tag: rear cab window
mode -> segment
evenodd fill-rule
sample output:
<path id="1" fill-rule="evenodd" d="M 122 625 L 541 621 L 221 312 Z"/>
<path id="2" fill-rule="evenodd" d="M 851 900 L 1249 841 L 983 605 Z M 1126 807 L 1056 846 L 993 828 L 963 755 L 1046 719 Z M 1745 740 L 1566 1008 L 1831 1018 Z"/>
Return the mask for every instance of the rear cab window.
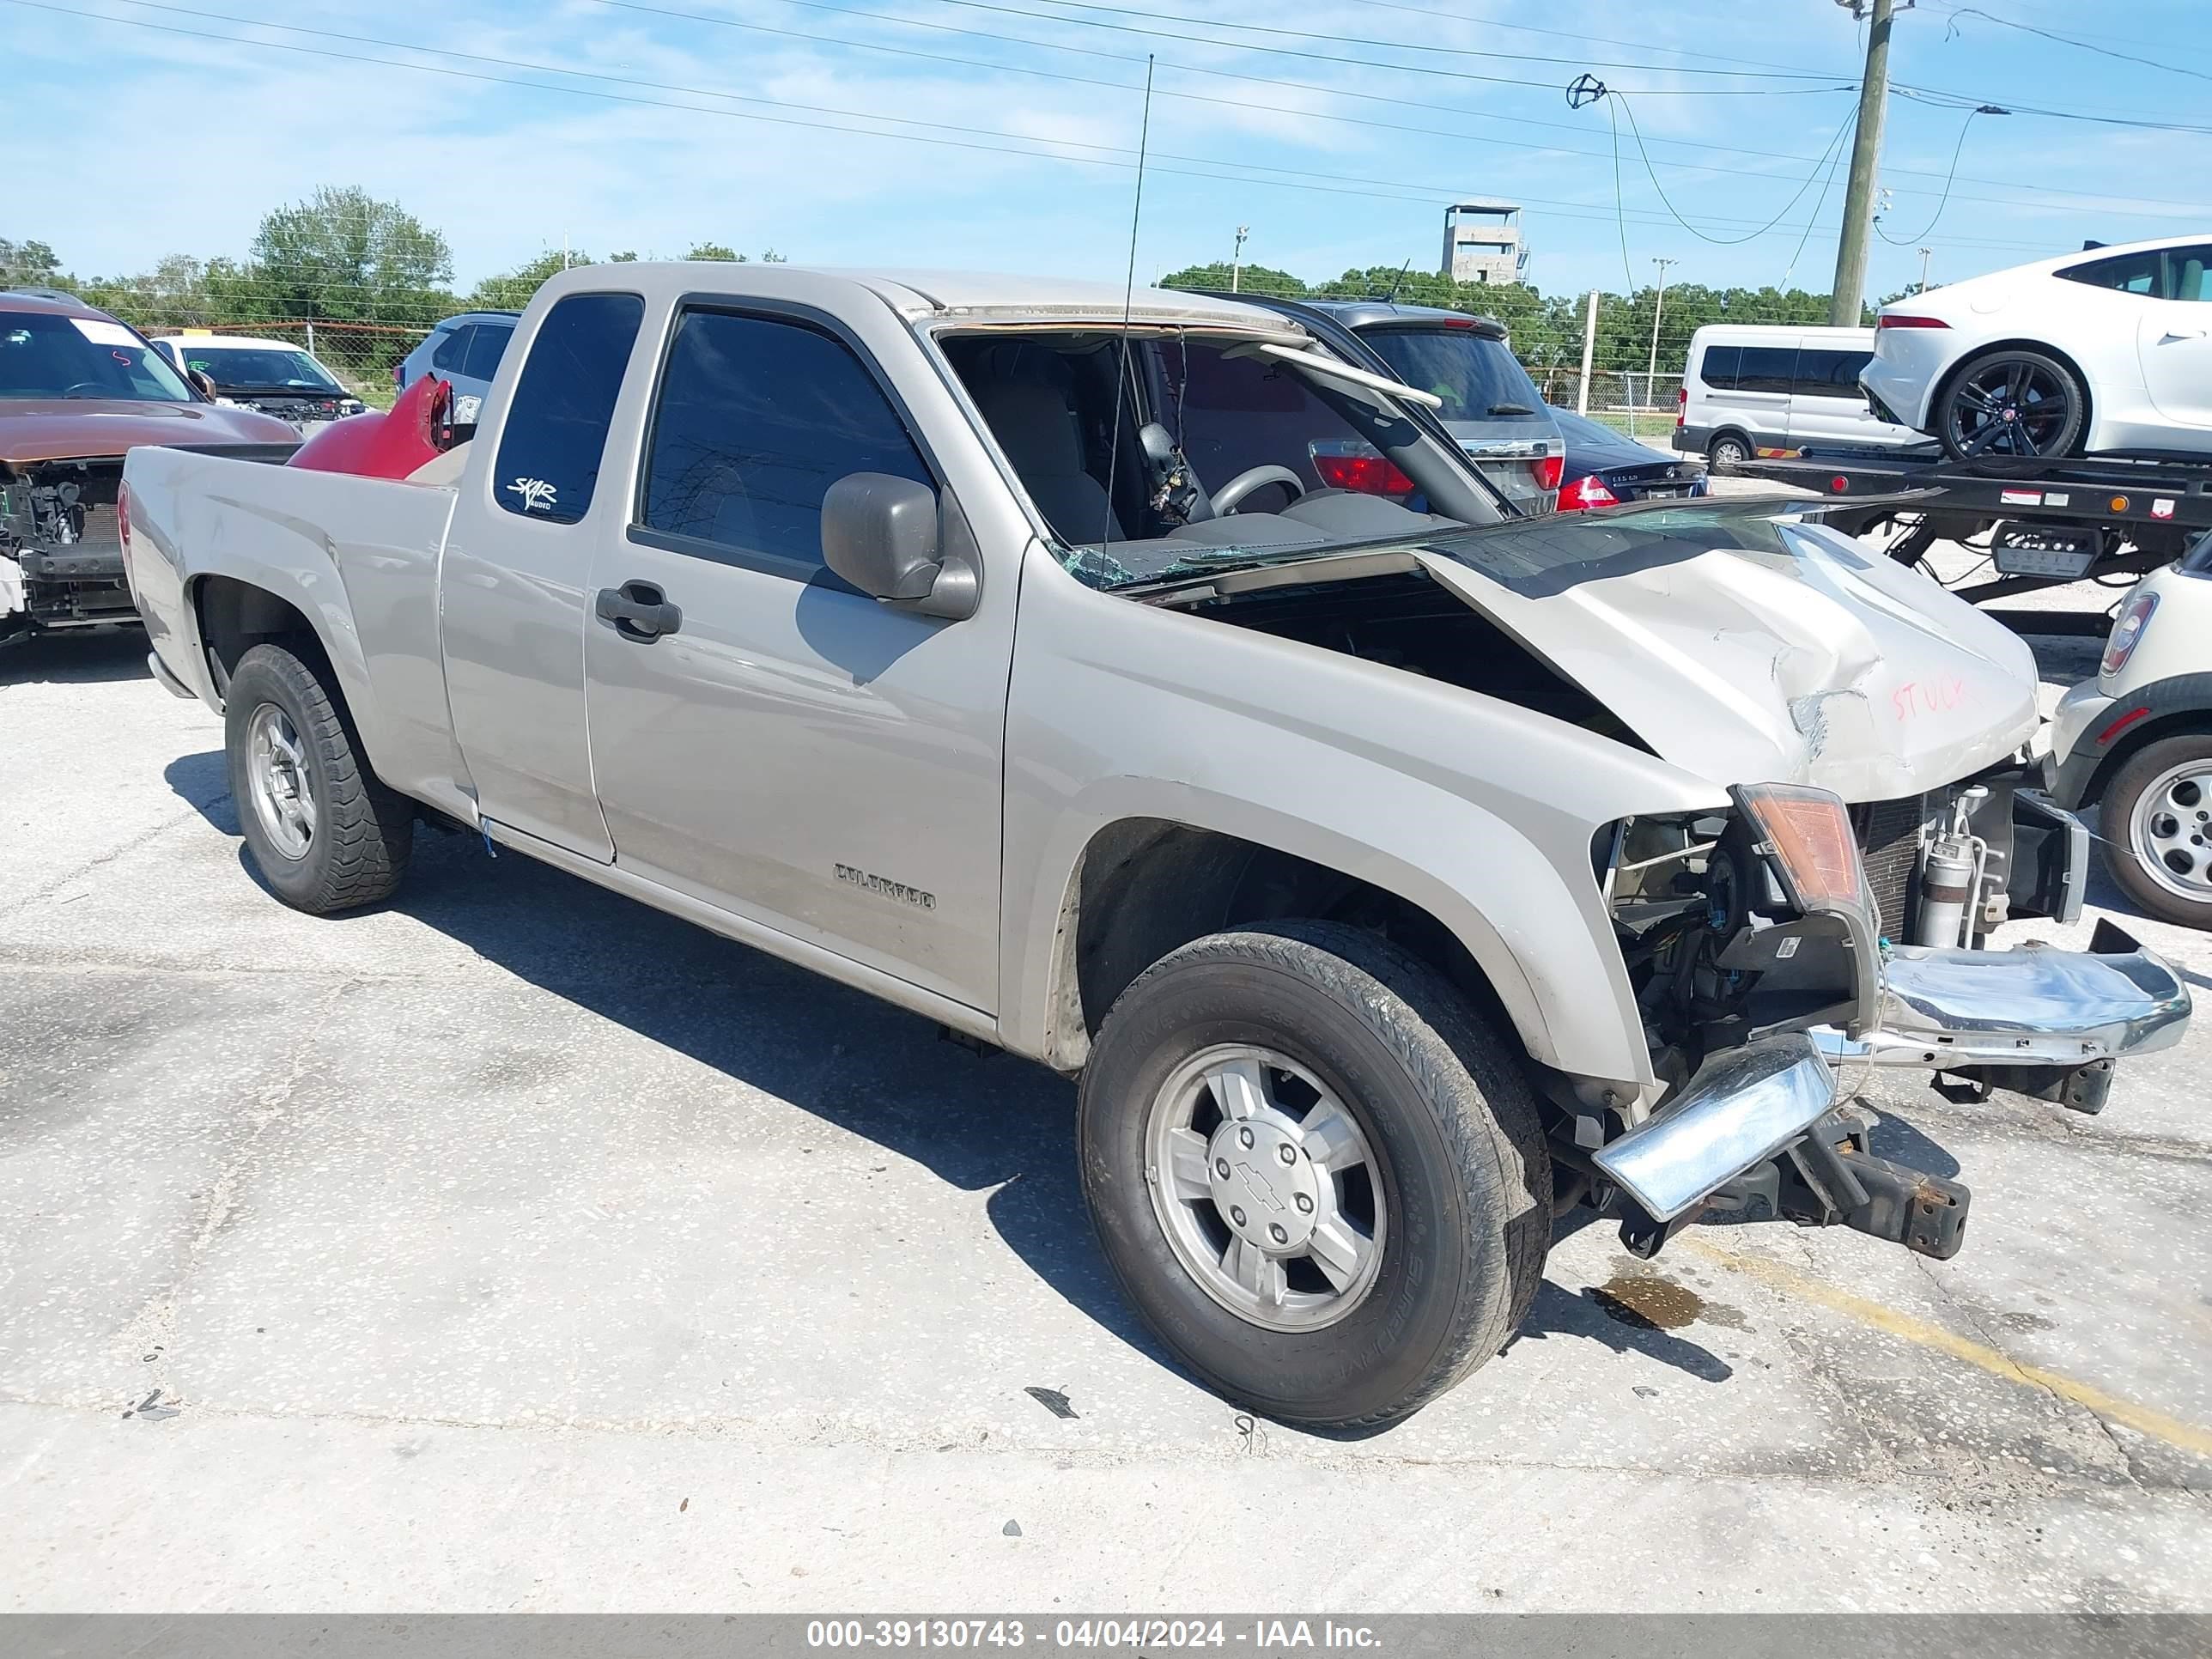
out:
<path id="1" fill-rule="evenodd" d="M 614 409 L 643 315 L 643 301 L 631 293 L 568 295 L 554 305 L 533 338 L 500 437 L 491 483 L 498 506 L 516 515 L 552 523 L 574 524 L 583 519 L 593 498 Z"/>

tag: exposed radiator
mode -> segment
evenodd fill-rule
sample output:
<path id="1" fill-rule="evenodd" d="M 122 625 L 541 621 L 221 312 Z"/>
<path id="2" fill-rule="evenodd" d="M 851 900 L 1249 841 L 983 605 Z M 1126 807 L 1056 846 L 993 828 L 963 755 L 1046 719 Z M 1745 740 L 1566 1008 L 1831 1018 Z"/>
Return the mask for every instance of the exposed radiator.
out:
<path id="1" fill-rule="evenodd" d="M 1929 813 L 1927 796 L 1917 795 L 1899 799 L 1854 805 L 1850 810 L 1869 880 L 1881 917 L 1884 934 L 1893 941 L 1908 941 L 1905 919 L 1920 849 L 1920 832 Z"/>

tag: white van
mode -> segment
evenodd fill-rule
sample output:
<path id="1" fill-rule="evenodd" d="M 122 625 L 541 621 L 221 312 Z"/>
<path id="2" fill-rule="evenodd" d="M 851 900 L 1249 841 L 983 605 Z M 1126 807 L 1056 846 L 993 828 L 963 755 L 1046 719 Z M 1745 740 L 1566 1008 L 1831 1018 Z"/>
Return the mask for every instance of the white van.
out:
<path id="1" fill-rule="evenodd" d="M 1711 325 L 1697 330 L 1691 342 L 1672 444 L 1676 450 L 1699 453 L 1715 463 L 1741 461 L 1762 453 L 1798 451 L 1808 446 L 1911 447 L 1929 444 L 1923 434 L 1875 418 L 1859 382 L 1860 371 L 1872 358 L 1875 334 L 1869 328 Z"/>

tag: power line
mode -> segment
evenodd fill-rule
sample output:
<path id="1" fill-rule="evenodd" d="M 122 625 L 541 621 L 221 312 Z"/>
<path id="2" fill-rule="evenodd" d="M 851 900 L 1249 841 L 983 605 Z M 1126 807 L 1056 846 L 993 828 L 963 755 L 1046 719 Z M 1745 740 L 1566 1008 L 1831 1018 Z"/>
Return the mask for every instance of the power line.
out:
<path id="1" fill-rule="evenodd" d="M 1631 129 L 1658 198 L 1677 223 L 1701 240 L 1717 246 L 1735 246 L 1753 240 L 1778 227 L 1809 188 L 1843 134 L 1852 125 L 1850 117 L 1836 131 L 1822 156 L 1778 214 L 1759 228 L 1740 237 L 1717 238 L 1700 230 L 1680 214 L 1666 194 L 1645 151 L 1631 100 L 1614 89 L 1607 88 L 1607 105 L 1617 100 L 1628 118 Z M 1620 191 L 1616 161 L 1616 197 Z"/>
<path id="2" fill-rule="evenodd" d="M 1397 73 L 1484 83 L 1556 90 L 1555 83 L 1448 69 L 1429 64 L 1401 64 L 1345 56 L 1341 52 L 1324 52 L 1155 29 L 1092 19 L 1042 13 L 987 0 L 936 0 L 936 3 L 981 12 L 1194 44 L 1210 45 L 1237 51 Z M 1823 85 L 1796 88 L 1639 88 L 1651 94 L 1715 96 L 1816 94 L 1850 88 Z M 1162 14 L 1130 11 L 1125 9 L 1099 8 L 1174 22 L 1195 23 L 1206 27 L 1256 27 L 1260 26 L 1225 25 Z M 1429 48 L 1382 42 L 1389 48 L 1433 55 Z M 1312 35 L 1304 37 L 1340 43 L 1340 37 Z M 1296 35 L 1302 31 L 1270 31 Z"/>
<path id="3" fill-rule="evenodd" d="M 890 132 L 785 116 L 717 109 L 546 83 L 274 41 L 259 40 L 64 7 L 40 0 L 6 0 L 20 7 L 245 46 L 260 47 L 571 95 L 786 125 L 1091 166 L 1127 167 L 1128 162 L 1106 159 L 1132 154 L 1121 147 L 1013 134 L 963 124 L 935 122 L 769 99 L 714 88 L 672 84 L 289 24 L 163 3 L 163 0 L 121 0 L 122 3 L 175 15 L 517 70 L 605 82 L 610 84 L 836 116 L 891 125 L 1008 139 L 1006 145 Z M 1157 169 L 1182 177 L 1430 204 L 1453 187 L 1401 179 L 1372 179 L 1196 155 L 1163 154 L 1163 159 L 1184 162 L 1183 167 Z M 1604 218 L 1577 203 L 1529 198 L 1565 217 Z M 1036 147 L 1042 144 L 1103 152 L 1102 155 L 1072 155 Z M 1750 223 L 1711 215 L 1713 223 Z M 1999 244 L 2039 251 L 2041 245 Z"/>
<path id="4" fill-rule="evenodd" d="M 1340 45 L 1352 45 L 1416 53 L 1558 64 L 1581 70 L 1601 68 L 1641 69 L 1652 67 L 1646 63 L 1591 60 L 1584 53 L 1569 57 L 1485 50 L 1239 22 L 1097 3 L 1097 0 L 1046 0 L 1047 3 L 1109 15 Z M 1818 71 L 1724 70 L 1668 66 L 1668 72 L 1735 78 L 1832 81 L 1838 77 Z M 1054 21 L 1098 27 L 1123 27 L 1085 19 L 1014 10 L 1014 15 L 1047 17 Z M 1218 43 L 1250 50 L 1270 50 L 1231 41 Z M 962 3 L 963 0 L 939 0 L 939 3 Z"/>
<path id="5" fill-rule="evenodd" d="M 1916 246 L 1924 240 L 1940 222 L 1948 203 L 1949 192 L 1947 187 L 1927 225 L 1918 233 L 1901 239 L 1892 236 L 1881 228 L 1878 215 L 1874 221 L 1875 228 L 1883 240 L 1895 246 Z M 1985 114 L 2003 115 L 2009 112 L 1998 106 L 1985 105 L 1969 111 L 1961 123 L 1950 164 L 1954 173 L 1967 134 L 1975 118 Z"/>
<path id="6" fill-rule="evenodd" d="M 1820 74 L 1805 65 L 1729 57 L 1693 49 L 1674 47 L 1647 41 L 1589 34 L 1582 31 L 1546 28 L 1406 3 L 1401 0 L 1362 0 L 1364 3 L 1384 9 L 1479 26 L 1485 28 L 1567 40 L 1579 43 L 1618 46 L 1649 52 L 1656 51 L 1674 56 L 1696 56 L 1711 61 L 1765 69 Z M 1669 66 L 1641 64 L 1638 67 L 1665 68 Z"/>
<path id="7" fill-rule="evenodd" d="M 1950 19 L 1978 17 L 1992 23 L 2073 48 L 2117 60 L 2202 80 L 2212 80 L 2212 74 L 2154 58 L 2112 50 L 2094 43 L 2092 39 L 2066 35 L 1992 14 L 1976 6 L 1954 8 L 1941 14 Z"/>
<path id="8" fill-rule="evenodd" d="M 834 39 L 633 0 L 591 0 L 602 6 L 854 50 L 964 65 L 992 71 L 1133 90 L 1128 83 L 1093 79 L 1024 64 L 1010 64 L 870 41 Z M 1489 122 L 1581 135 L 1587 130 L 1577 124 L 1520 115 L 1506 116 L 1451 105 L 1163 59 L 1158 66 L 1188 74 Z M 1036 50 L 1141 65 L 1145 59 L 1132 54 L 994 33 L 838 4 L 830 0 L 779 0 L 799 9 Z M 1602 155 L 1553 143 L 1532 143 L 1414 127 L 1319 111 L 1302 111 L 1307 118 L 1522 149 Z M 1819 158 L 1761 148 L 1654 137 L 1648 143 L 1752 157 L 1764 161 L 1814 162 Z M 1157 95 L 1277 114 L 1280 110 L 1242 100 L 1163 89 Z M 2197 218 L 2209 210 L 2204 204 L 2167 198 L 2136 198 L 2131 200 L 2191 210 L 2186 217 Z M 1741 169 L 1669 160 L 1668 167 L 1740 176 Z M 2039 186 L 1961 174 L 1961 181 L 2025 191 Z M 1893 176 L 1940 177 L 1933 172 L 1896 166 L 1887 170 Z M 1996 205 L 2023 205 L 2001 198 L 1960 197 Z M 1897 187 L 1906 193 L 1935 194 L 1936 191 Z"/>
<path id="9" fill-rule="evenodd" d="M 1129 83 L 1036 67 L 869 41 L 839 39 L 634 0 L 592 0 L 607 8 L 796 40 L 817 47 L 825 46 L 1117 90 L 1134 91 Z M 1582 135 L 1586 130 L 1577 124 L 1498 115 L 1481 111 L 1163 59 L 1158 67 L 1185 73 L 1408 109 Z M 1054 52 L 1142 65 L 1144 58 L 1130 54 L 986 32 L 830 3 L 828 0 L 781 0 L 801 9 Z M 1531 151 L 1593 155 L 1603 154 L 1556 143 L 1526 142 L 1314 110 L 1298 112 L 1307 119 Z M 1817 166 L 1820 157 L 1654 137 L 1648 143 L 1744 155 L 1776 162 L 1801 161 Z M 1279 115 L 1277 106 L 1161 88 L 1155 95 L 1217 106 Z M 2137 216 L 2199 218 L 2209 210 L 2205 204 L 2164 198 L 2136 198 L 2133 201 L 2188 210 L 2185 214 L 2138 213 Z M 1668 159 L 1663 165 L 1739 178 L 1743 169 Z M 2025 191 L 2035 186 L 1966 175 L 1964 181 Z M 2009 206 L 2022 205 L 2008 198 L 1961 196 L 1959 199 Z M 1892 176 L 1923 176 L 1917 168 L 1889 168 Z M 1933 195 L 1937 191 L 1899 185 L 1902 193 Z"/>

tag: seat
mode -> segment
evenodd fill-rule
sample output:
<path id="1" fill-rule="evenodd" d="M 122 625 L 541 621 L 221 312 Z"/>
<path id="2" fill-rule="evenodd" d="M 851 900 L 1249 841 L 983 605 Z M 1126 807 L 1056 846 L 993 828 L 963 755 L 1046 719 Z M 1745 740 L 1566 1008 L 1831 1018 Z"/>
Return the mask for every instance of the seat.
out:
<path id="1" fill-rule="evenodd" d="M 976 390 L 978 407 L 1025 489 L 1057 535 L 1069 544 L 1090 544 L 1099 540 L 1103 526 L 1106 541 L 1125 540 L 1125 532 L 1112 511 L 1106 489 L 1084 468 L 1076 415 L 1060 391 L 1039 382 L 1010 380 L 991 382 Z"/>

